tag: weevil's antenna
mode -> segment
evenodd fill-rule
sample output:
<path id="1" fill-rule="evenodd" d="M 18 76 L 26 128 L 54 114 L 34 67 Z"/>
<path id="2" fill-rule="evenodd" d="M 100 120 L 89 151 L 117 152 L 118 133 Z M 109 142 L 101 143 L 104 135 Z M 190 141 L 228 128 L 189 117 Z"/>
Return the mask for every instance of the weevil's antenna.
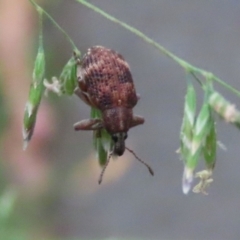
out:
<path id="1" fill-rule="evenodd" d="M 152 176 L 154 175 L 154 173 L 151 167 L 137 156 L 134 151 L 125 146 L 125 150 L 126 149 L 135 156 L 136 159 L 147 167 L 149 171 Z"/>
<path id="2" fill-rule="evenodd" d="M 108 165 L 113 154 L 113 152 L 110 152 L 110 153 L 106 162 L 106 163 L 103 168 L 99 177 L 98 183 L 101 184 L 101 181 L 102 183 L 104 173 Z"/>

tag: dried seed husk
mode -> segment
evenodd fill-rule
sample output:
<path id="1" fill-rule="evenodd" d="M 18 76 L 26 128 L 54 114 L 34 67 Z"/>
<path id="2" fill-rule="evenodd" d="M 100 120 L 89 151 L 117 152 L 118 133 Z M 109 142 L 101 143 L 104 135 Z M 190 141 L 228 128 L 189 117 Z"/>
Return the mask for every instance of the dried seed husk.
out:
<path id="1" fill-rule="evenodd" d="M 217 92 L 213 92 L 209 98 L 209 104 L 214 111 L 227 122 L 229 122 L 240 128 L 240 111 L 236 109 L 235 105 L 226 100 L 221 94 Z"/>
<path id="2" fill-rule="evenodd" d="M 212 171 L 211 169 L 207 169 L 196 173 L 195 176 L 195 178 L 199 178 L 200 181 L 199 182 L 193 189 L 193 192 L 196 193 L 201 193 L 205 195 L 208 195 L 207 191 L 206 191 L 207 189 L 213 181 L 212 176 Z"/>

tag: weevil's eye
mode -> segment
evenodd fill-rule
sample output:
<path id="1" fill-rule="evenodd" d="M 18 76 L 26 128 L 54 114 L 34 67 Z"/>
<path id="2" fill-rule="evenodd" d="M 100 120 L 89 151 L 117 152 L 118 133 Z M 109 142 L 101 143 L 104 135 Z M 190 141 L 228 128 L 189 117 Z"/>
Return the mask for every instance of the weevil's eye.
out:
<path id="1" fill-rule="evenodd" d="M 112 140 L 116 143 L 118 140 L 118 136 L 116 135 L 112 135 Z"/>
<path id="2" fill-rule="evenodd" d="M 126 133 L 117 133 L 112 135 L 112 140 L 116 143 L 120 141 L 126 140 L 128 136 L 128 134 Z"/>

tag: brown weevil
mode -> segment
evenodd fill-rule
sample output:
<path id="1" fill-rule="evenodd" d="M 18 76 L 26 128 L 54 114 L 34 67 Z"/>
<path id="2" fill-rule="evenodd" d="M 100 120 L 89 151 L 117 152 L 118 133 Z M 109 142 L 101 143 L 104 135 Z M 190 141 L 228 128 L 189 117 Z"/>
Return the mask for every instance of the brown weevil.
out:
<path id="1" fill-rule="evenodd" d="M 150 166 L 137 157 L 133 151 L 125 146 L 125 142 L 128 130 L 133 127 L 144 123 L 144 118 L 133 114 L 133 108 L 137 103 L 139 98 L 136 92 L 131 73 L 128 64 L 121 55 L 114 51 L 101 46 L 95 46 L 88 49 L 82 60 L 77 58 L 77 71 L 78 87 L 75 92 L 85 103 L 92 107 L 100 110 L 102 114 L 102 119 L 86 119 L 74 124 L 75 130 L 96 130 L 105 129 L 111 135 L 113 143 L 113 148 L 103 169 L 98 182 L 101 183 L 104 172 L 112 155 L 122 156 L 125 150 L 126 149 L 132 153 L 136 158 L 148 168 L 152 176 L 154 173 Z"/>

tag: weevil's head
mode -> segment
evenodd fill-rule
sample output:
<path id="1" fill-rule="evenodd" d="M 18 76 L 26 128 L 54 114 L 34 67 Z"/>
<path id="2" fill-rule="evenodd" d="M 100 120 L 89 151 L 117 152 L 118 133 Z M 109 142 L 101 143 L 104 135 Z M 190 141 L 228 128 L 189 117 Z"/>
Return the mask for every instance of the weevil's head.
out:
<path id="1" fill-rule="evenodd" d="M 127 133 L 125 132 L 121 132 L 119 133 L 115 133 L 111 135 L 112 139 L 114 143 L 113 150 L 113 154 L 118 156 L 122 156 L 125 150 L 125 141 L 127 138 Z"/>
<path id="2" fill-rule="evenodd" d="M 124 154 L 125 148 L 125 141 L 127 137 L 127 133 L 131 125 L 133 114 L 131 109 L 123 107 L 117 107 L 115 108 L 107 109 L 103 111 L 103 120 L 104 126 L 107 131 L 112 137 L 114 144 L 113 154 L 120 156 Z"/>

